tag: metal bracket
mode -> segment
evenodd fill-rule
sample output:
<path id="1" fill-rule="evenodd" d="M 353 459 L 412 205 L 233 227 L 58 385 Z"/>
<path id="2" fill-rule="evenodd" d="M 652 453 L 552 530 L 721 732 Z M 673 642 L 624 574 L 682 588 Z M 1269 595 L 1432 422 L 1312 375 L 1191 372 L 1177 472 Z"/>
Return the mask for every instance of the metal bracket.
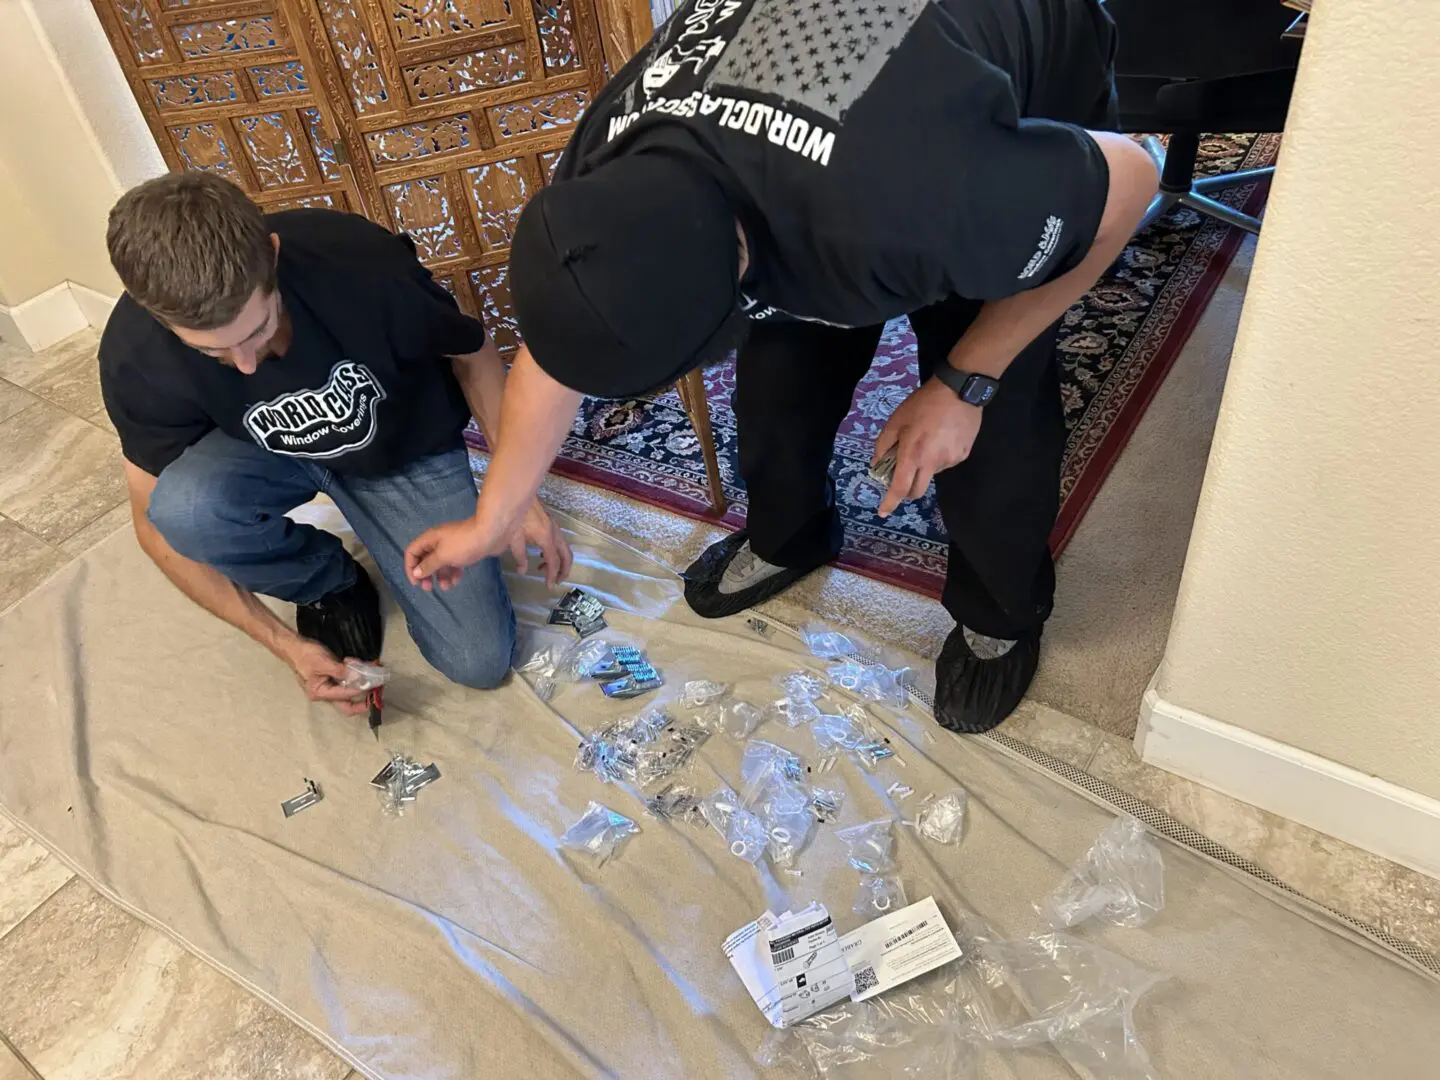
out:
<path id="1" fill-rule="evenodd" d="M 282 802 L 281 806 L 285 816 L 290 817 L 322 800 L 323 794 L 318 784 L 315 781 L 305 778 L 306 790 L 300 794 Z"/>

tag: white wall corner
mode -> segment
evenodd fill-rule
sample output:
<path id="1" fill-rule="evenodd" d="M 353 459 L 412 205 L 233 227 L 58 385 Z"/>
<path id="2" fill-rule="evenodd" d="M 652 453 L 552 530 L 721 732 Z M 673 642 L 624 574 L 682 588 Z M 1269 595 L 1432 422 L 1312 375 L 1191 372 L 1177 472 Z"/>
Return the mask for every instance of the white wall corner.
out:
<path id="1" fill-rule="evenodd" d="M 1152 683 L 1143 700 L 1135 744 L 1143 761 L 1440 879 L 1440 801 L 1311 753 L 1186 709 L 1162 698 Z"/>
<path id="2" fill-rule="evenodd" d="M 99 332 L 103 330 L 114 308 L 118 301 L 118 297 L 112 297 L 75 282 L 69 282 L 72 295 L 90 327 Z"/>
<path id="3" fill-rule="evenodd" d="M 73 292 L 70 282 L 61 283 L 28 300 L 9 308 L 0 306 L 0 336 L 36 353 L 92 325 Z"/>

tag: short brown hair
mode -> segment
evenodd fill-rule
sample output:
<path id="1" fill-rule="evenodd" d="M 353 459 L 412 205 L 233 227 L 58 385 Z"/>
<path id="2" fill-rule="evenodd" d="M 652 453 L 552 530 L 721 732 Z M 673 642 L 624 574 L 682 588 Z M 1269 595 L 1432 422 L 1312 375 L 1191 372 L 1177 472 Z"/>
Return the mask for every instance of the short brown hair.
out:
<path id="1" fill-rule="evenodd" d="M 262 211 L 238 187 L 218 176 L 200 172 L 174 173 L 152 179 L 125 193 L 109 213 L 107 243 L 111 262 L 128 293 L 144 308 L 168 324 L 194 330 L 212 330 L 233 322 L 257 288 L 272 292 L 275 286 L 275 252 Z"/>

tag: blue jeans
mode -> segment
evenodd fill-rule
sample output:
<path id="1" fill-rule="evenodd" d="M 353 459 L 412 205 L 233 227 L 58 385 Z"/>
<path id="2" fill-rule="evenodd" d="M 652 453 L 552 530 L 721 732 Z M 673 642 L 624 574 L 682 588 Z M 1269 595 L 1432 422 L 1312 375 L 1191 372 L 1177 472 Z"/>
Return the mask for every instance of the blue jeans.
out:
<path id="1" fill-rule="evenodd" d="M 499 685 L 510 668 L 515 639 L 515 614 L 494 557 L 469 568 L 452 590 L 426 592 L 409 583 L 404 570 L 404 548 L 429 526 L 474 515 L 477 491 L 464 448 L 421 458 L 386 476 L 363 478 L 339 475 L 310 460 L 279 455 L 215 430 L 190 447 L 160 474 L 149 503 L 148 518 L 174 550 L 185 557 L 211 566 L 247 590 L 298 604 L 312 602 L 353 582 L 356 568 L 336 535 L 288 519 L 284 514 L 322 492 L 331 497 L 374 560 L 403 613 L 412 638 L 425 658 L 452 681 L 483 690 Z"/>

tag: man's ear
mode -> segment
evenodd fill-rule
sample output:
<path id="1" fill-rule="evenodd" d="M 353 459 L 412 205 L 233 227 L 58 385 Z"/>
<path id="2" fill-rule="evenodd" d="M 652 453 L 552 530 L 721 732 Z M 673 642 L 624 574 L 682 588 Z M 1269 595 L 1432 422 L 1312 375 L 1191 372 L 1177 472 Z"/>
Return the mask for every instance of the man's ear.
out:
<path id="1" fill-rule="evenodd" d="M 277 233 L 271 233 L 270 238 L 272 242 L 273 248 L 277 256 L 281 246 L 281 239 Z"/>

